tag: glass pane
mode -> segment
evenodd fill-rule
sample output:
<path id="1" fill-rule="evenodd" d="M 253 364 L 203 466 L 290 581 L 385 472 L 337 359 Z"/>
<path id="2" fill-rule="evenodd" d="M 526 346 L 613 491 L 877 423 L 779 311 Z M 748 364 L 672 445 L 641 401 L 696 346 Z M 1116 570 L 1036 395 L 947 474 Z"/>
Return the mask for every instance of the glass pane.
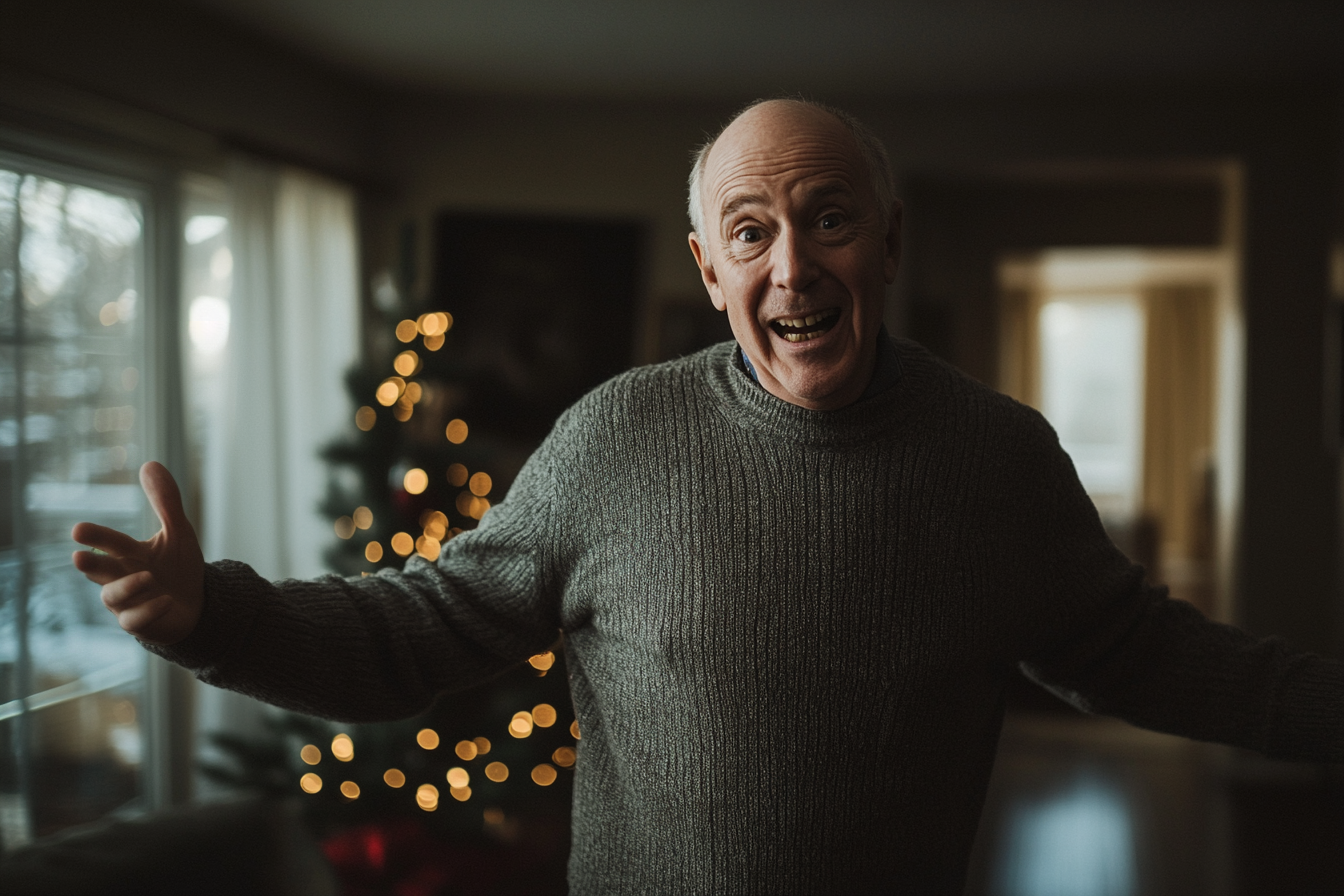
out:
<path id="1" fill-rule="evenodd" d="M 16 284 L 15 267 L 16 214 L 20 177 L 16 172 L 0 169 L 0 332 L 8 332 L 13 328 L 12 305 Z"/>
<path id="2" fill-rule="evenodd" d="M 115 688 L 49 706 L 33 712 L 34 764 L 32 779 L 33 834 L 39 837 L 71 826 L 95 820 L 136 798 L 140 788 L 140 771 L 143 749 L 140 721 L 140 696 L 138 688 Z"/>
<path id="3" fill-rule="evenodd" d="M 87 187 L 67 185 L 49 178 L 25 177 L 20 190 L 23 236 L 20 250 L 25 328 L 30 334 L 66 338 L 97 332 L 99 327 L 113 329 L 134 319 L 138 297 L 138 266 L 141 250 L 141 215 L 138 202 Z"/>
<path id="4" fill-rule="evenodd" d="M 102 605 L 98 589 L 71 566 L 71 525 L 84 519 L 143 535 L 147 513 L 135 476 L 145 445 L 144 360 L 141 313 L 143 249 L 142 208 L 134 198 L 50 178 L 0 175 L 0 197 L 8 186 L 10 202 L 0 199 L 0 285 L 15 284 L 0 330 L 0 579 L 0 741 L 7 753 L 0 765 L 0 831 L 6 846 L 106 814 L 138 794 L 142 714 L 138 707 L 146 656 Z"/>
<path id="5" fill-rule="evenodd" d="M 1131 295 L 1076 297 L 1062 296 L 1044 305 L 1040 317 L 1042 411 L 1055 428 L 1065 450 L 1069 453 L 1085 488 L 1107 521 L 1126 522 L 1137 513 L 1141 478 L 1143 367 L 1143 312 L 1138 299 Z"/>

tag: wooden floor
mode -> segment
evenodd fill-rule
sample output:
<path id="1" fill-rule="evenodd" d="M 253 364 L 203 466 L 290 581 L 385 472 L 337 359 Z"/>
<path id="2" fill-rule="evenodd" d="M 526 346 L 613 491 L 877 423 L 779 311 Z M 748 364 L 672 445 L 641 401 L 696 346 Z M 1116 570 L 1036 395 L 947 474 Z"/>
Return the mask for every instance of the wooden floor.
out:
<path id="1" fill-rule="evenodd" d="M 1259 896 L 1266 894 L 1344 894 L 1344 767 L 1273 762 L 1249 753 L 1143 731 L 1115 721 L 1070 713 L 1014 712 L 1007 719 L 972 862 L 968 892 L 974 896 Z"/>

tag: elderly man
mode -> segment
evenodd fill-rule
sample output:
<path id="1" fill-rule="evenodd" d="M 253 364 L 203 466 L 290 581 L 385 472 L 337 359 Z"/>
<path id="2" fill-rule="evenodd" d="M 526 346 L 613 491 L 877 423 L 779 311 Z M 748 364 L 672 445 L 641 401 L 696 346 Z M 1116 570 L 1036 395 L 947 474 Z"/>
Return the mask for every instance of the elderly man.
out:
<path id="1" fill-rule="evenodd" d="M 147 543 L 83 523 L 74 538 L 108 553 L 74 555 L 127 630 L 203 679 L 297 709 L 349 720 L 415 714 L 443 691 L 477 682 L 564 637 L 574 703 L 583 734 L 576 779 L 571 884 L 577 893 L 955 892 L 960 889 L 1000 730 L 1005 684 L 1018 665 L 1076 705 L 1154 728 L 1300 758 L 1344 760 L 1344 667 L 1212 623 L 1155 589 L 1111 544 L 1049 426 L 1036 414 L 882 331 L 883 291 L 898 269 L 900 216 L 881 144 L 848 116 L 801 101 L 769 101 L 748 107 L 699 155 L 691 182 L 692 249 L 714 304 L 727 313 L 737 340 L 672 363 L 631 371 L 600 387 L 567 412 L 481 527 L 448 543 L 436 565 L 413 557 L 404 569 L 363 579 L 268 583 L 239 562 L 204 563 L 167 471 L 149 464 L 143 478 L 164 529 Z"/>

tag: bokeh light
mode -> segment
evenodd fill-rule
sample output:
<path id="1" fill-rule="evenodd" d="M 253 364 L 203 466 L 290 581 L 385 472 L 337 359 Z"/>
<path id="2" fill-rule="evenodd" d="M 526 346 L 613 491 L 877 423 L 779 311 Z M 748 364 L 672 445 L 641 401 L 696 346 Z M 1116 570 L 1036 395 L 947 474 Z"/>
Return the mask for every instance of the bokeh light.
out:
<path id="1" fill-rule="evenodd" d="M 417 403 L 422 399 L 424 390 L 420 383 L 412 381 L 407 384 L 404 396 L 407 399 L 413 404 Z"/>
<path id="2" fill-rule="evenodd" d="M 309 772 L 303 775 L 300 779 L 300 786 L 303 791 L 310 794 L 316 794 L 322 789 L 322 780 L 317 774 Z"/>
<path id="3" fill-rule="evenodd" d="M 554 767 L 547 763 L 543 763 L 536 766 L 532 771 L 531 776 L 533 781 L 540 786 L 548 786 L 554 783 L 557 778 L 558 774 Z"/>
<path id="4" fill-rule="evenodd" d="M 407 350 L 400 353 L 394 358 L 393 365 L 395 372 L 403 377 L 408 377 L 412 375 L 419 369 L 420 363 L 418 354 L 411 350 Z"/>
<path id="5" fill-rule="evenodd" d="M 422 810 L 427 811 L 433 811 L 437 809 L 439 798 L 439 793 L 437 788 L 429 784 L 422 784 L 417 790 L 416 797 L 417 803 Z"/>
<path id="6" fill-rule="evenodd" d="M 408 533 L 402 532 L 398 532 L 392 536 L 390 541 L 392 548 L 399 556 L 406 557 L 410 555 L 414 549 L 414 540 Z"/>
<path id="7" fill-rule="evenodd" d="M 341 516 L 335 522 L 334 527 L 336 535 L 342 539 L 348 539 L 352 537 L 355 531 L 355 524 L 353 519 L 349 516 Z"/>
<path id="8" fill-rule="evenodd" d="M 484 755 L 489 753 L 491 749 L 491 742 L 486 737 L 477 737 L 472 740 L 476 747 L 477 747 L 478 755 Z"/>
<path id="9" fill-rule="evenodd" d="M 407 320 L 403 320 L 397 326 L 395 332 L 397 339 L 404 343 L 408 343 L 415 339 L 418 334 L 418 329 L 415 321 Z"/>
<path id="10" fill-rule="evenodd" d="M 352 515 L 352 519 L 356 527 L 362 530 L 366 530 L 371 527 L 373 520 L 373 515 L 369 507 L 361 506 L 356 509 Z"/>
<path id="11" fill-rule="evenodd" d="M 450 795 L 455 799 L 463 802 L 469 799 L 472 793 L 471 787 L 450 787 Z"/>
<path id="12" fill-rule="evenodd" d="M 446 780 L 451 787 L 460 788 L 468 786 L 470 778 L 468 772 L 464 769 L 460 767 L 454 767 L 449 769 L 446 775 Z"/>
<path id="13" fill-rule="evenodd" d="M 347 762 L 351 761 L 354 757 L 354 748 L 352 740 L 347 734 L 342 733 L 337 735 L 332 739 L 331 749 L 332 755 L 340 761 Z"/>
<path id="14" fill-rule="evenodd" d="M 490 763 L 485 767 L 484 772 L 485 776 L 490 780 L 497 783 L 503 782 L 508 778 L 509 772 L 507 766 L 501 762 L 496 761 Z"/>
<path id="15" fill-rule="evenodd" d="M 531 714 L 525 710 L 514 714 L 509 724 L 508 729 L 510 735 L 516 738 L 526 738 L 532 733 L 533 727 L 533 720 Z"/>
<path id="16" fill-rule="evenodd" d="M 574 748 L 565 746 L 556 749 L 552 755 L 552 761 L 557 765 L 566 768 L 572 767 L 576 763 L 577 754 Z"/>
<path id="17" fill-rule="evenodd" d="M 542 703 L 534 707 L 532 711 L 532 719 L 536 726 L 547 728 L 554 725 L 557 720 L 557 711 L 549 704 Z"/>
<path id="18" fill-rule="evenodd" d="M 438 540 L 423 534 L 415 543 L 417 553 L 424 559 L 430 562 L 436 562 L 441 552 L 441 545 Z"/>
<path id="19" fill-rule="evenodd" d="M 376 423 L 376 412 L 371 406 L 361 406 L 356 413 L 355 421 L 357 428 L 365 432 L 370 431 Z"/>
<path id="20" fill-rule="evenodd" d="M 490 475 L 484 472 L 478 472 L 471 476 L 469 488 L 473 495 L 480 497 L 488 495 L 492 487 L 492 481 Z"/>
<path id="21" fill-rule="evenodd" d="M 429 750 L 436 749 L 440 743 L 440 738 L 437 732 L 432 729 L 427 728 L 419 731 L 416 736 L 416 741 L 418 745 L 424 749 Z"/>
<path id="22" fill-rule="evenodd" d="M 406 779 L 404 774 L 399 769 L 391 768 L 384 773 L 383 779 L 388 786 L 395 789 L 404 786 Z"/>
<path id="23" fill-rule="evenodd" d="M 468 477 L 468 470 L 462 463 L 452 463 L 447 470 L 447 480 L 450 485 L 457 487 L 463 486 L 467 483 Z"/>
<path id="24" fill-rule="evenodd" d="M 303 762 L 309 765 L 315 765 L 319 763 L 321 759 L 321 751 L 317 746 L 309 744 L 302 747 L 300 751 L 300 757 Z"/>
<path id="25" fill-rule="evenodd" d="M 360 789 L 356 783 L 352 781 L 343 781 L 339 788 L 342 795 L 348 799 L 354 800 L 358 798 L 360 794 Z"/>
<path id="26" fill-rule="evenodd" d="M 460 444 L 465 441 L 468 435 L 468 426 L 462 419 L 453 419 L 447 425 L 445 432 L 447 440 L 453 444 Z"/>
<path id="27" fill-rule="evenodd" d="M 437 351 L 443 346 L 445 339 L 442 334 L 431 336 L 425 336 L 423 341 L 425 348 L 429 351 Z"/>
<path id="28" fill-rule="evenodd" d="M 580 729 L 577 720 L 575 720 L 571 723 L 570 730 L 571 735 L 577 740 L 581 740 Z"/>
<path id="29" fill-rule="evenodd" d="M 472 761 L 478 754 L 479 750 L 475 743 L 469 740 L 464 740 L 457 743 L 455 747 L 455 752 L 458 757 L 465 761 Z"/>
<path id="30" fill-rule="evenodd" d="M 383 549 L 380 542 L 372 541 L 367 544 L 364 552 L 367 560 L 372 563 L 376 563 L 382 560 L 383 554 Z"/>
<path id="31" fill-rule="evenodd" d="M 375 393 L 376 400 L 383 406 L 392 406 L 400 398 L 401 389 L 396 383 L 390 380 L 386 380 L 379 385 Z"/>
<path id="32" fill-rule="evenodd" d="M 550 651 L 546 651 L 528 658 L 528 662 L 532 667 L 540 671 L 547 671 L 555 664 L 555 654 Z"/>
<path id="33" fill-rule="evenodd" d="M 421 494 L 428 486 L 429 478 L 426 472 L 422 469 L 417 467 L 407 471 L 403 479 L 403 486 L 408 493 L 415 495 Z"/>

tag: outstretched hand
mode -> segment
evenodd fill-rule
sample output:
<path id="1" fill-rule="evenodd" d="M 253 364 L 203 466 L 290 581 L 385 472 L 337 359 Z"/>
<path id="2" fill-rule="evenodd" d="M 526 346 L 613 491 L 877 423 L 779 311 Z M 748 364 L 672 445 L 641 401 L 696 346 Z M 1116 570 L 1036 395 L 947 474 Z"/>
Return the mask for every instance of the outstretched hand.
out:
<path id="1" fill-rule="evenodd" d="M 99 551 L 76 551 L 73 555 L 74 566 L 92 581 L 102 586 L 102 602 L 115 614 L 122 628 L 143 641 L 164 645 L 173 644 L 188 636 L 194 630 L 203 609 L 204 561 L 196 534 L 184 511 L 178 486 L 166 468 L 157 462 L 147 462 L 140 470 L 140 482 L 161 524 L 159 532 L 144 542 L 116 530 L 86 522 L 77 523 L 71 532 L 75 541 Z"/>

